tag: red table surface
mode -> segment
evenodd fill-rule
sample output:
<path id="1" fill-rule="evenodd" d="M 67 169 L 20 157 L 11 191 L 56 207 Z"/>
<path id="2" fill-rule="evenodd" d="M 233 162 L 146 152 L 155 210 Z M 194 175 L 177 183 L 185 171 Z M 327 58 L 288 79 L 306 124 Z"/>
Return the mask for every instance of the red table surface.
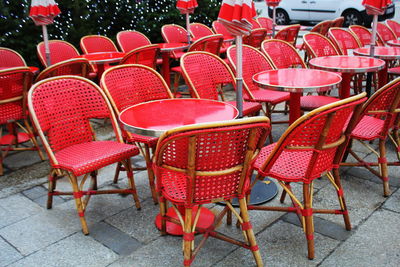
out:
<path id="1" fill-rule="evenodd" d="M 374 50 L 374 55 L 382 59 L 395 59 L 400 58 L 400 47 L 390 47 L 376 46 Z M 361 47 L 363 48 L 358 48 L 354 49 L 353 53 L 357 55 L 369 56 L 370 54 L 370 48 L 368 47 Z"/>
<path id="2" fill-rule="evenodd" d="M 332 56 L 320 57 L 314 58 L 309 61 L 310 66 L 325 70 L 341 72 L 346 73 L 359 73 L 366 72 L 377 71 L 385 67 L 385 61 L 378 59 L 369 57 L 357 56 L 349 56 L 343 55 L 345 56 Z"/>
<path id="3" fill-rule="evenodd" d="M 126 53 L 118 52 L 99 52 L 97 53 L 93 53 L 83 54 L 77 57 L 78 58 L 84 58 L 90 61 L 104 61 L 118 59 L 122 59 L 125 54 Z"/>
<path id="4" fill-rule="evenodd" d="M 236 108 L 229 104 L 217 101 L 198 99 L 166 99 L 142 103 L 137 105 L 132 106 L 122 111 L 119 117 L 120 121 L 124 124 L 127 130 L 140 134 L 154 136 L 159 136 L 167 130 L 181 126 L 193 124 L 228 120 L 236 118 L 238 116 L 238 112 Z"/>
<path id="5" fill-rule="evenodd" d="M 186 43 L 158 43 L 157 45 L 159 46 L 161 50 L 168 51 L 182 49 L 188 48 L 190 46 Z"/>

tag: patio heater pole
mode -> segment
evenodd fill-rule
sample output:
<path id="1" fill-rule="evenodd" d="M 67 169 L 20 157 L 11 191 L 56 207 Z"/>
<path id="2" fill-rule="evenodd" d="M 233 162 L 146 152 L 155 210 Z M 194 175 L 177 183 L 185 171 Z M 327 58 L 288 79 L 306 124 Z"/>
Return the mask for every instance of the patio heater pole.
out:
<path id="1" fill-rule="evenodd" d="M 47 66 L 50 66 L 51 64 L 50 53 L 48 37 L 48 34 L 46 25 L 42 25 L 43 39 L 44 39 L 45 49 L 46 60 Z"/>
<path id="2" fill-rule="evenodd" d="M 242 41 L 242 37 L 241 35 L 237 35 L 236 40 L 236 56 L 237 68 L 236 83 L 237 87 L 236 94 L 236 105 L 239 112 L 238 118 L 242 118 L 243 116 L 243 92 L 242 94 L 243 89 L 243 85 L 242 60 L 242 48 L 243 46 Z"/>
<path id="3" fill-rule="evenodd" d="M 370 56 L 373 57 L 374 57 L 375 51 L 374 53 L 375 48 L 376 38 L 377 27 L 378 19 L 378 15 L 373 15 L 373 19 L 372 30 L 370 48 Z M 366 91 L 368 98 L 371 94 L 372 80 L 372 73 L 368 73 L 367 76 L 366 87 Z"/>
<path id="4" fill-rule="evenodd" d="M 275 36 L 275 32 L 276 20 L 276 6 L 273 6 L 273 15 L 272 30 L 272 38 L 276 37 Z"/>
<path id="5" fill-rule="evenodd" d="M 191 44 L 190 31 L 190 20 L 189 13 L 186 13 L 186 28 L 187 32 L 188 44 Z"/>

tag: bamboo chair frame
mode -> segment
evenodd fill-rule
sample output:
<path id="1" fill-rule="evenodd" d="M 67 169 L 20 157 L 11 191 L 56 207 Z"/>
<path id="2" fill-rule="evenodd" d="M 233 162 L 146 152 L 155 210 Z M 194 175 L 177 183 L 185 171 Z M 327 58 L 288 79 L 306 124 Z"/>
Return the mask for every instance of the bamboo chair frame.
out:
<path id="1" fill-rule="evenodd" d="M 47 209 L 52 209 L 53 195 L 72 195 L 74 198 L 83 233 L 88 236 L 89 232 L 85 216 L 85 212 L 92 195 L 103 194 L 132 194 L 135 205 L 138 210 L 141 208 L 139 199 L 137 193 L 132 170 L 130 157 L 121 161 L 127 173 L 128 181 L 129 185 L 127 189 L 112 189 L 98 190 L 97 185 L 97 170 L 89 173 L 84 174 L 80 182 L 78 182 L 78 177 L 74 175 L 71 171 L 58 167 L 59 164 L 42 128 L 36 114 L 33 103 L 33 95 L 37 87 L 41 86 L 44 83 L 52 82 L 61 79 L 72 79 L 82 81 L 95 88 L 104 101 L 110 116 L 109 117 L 113 127 L 116 138 L 116 142 L 123 143 L 122 133 L 118 125 L 117 119 L 112 109 L 112 107 L 107 97 L 101 89 L 93 82 L 85 78 L 77 76 L 66 76 L 52 77 L 34 84 L 30 90 L 28 96 L 28 105 L 32 120 L 38 132 L 38 134 L 49 158 L 51 165 L 50 173 L 48 179 L 48 190 Z M 73 191 L 64 192 L 56 191 L 56 187 L 57 179 L 64 176 L 68 176 Z M 83 188 L 89 176 L 91 183 L 87 191 Z M 96 141 L 96 137 L 92 129 L 93 141 Z"/>
<path id="2" fill-rule="evenodd" d="M 4 74 L 15 74 L 22 73 L 23 77 L 22 76 L 23 82 L 21 95 L 12 98 L 4 99 L 0 99 L 0 105 L 5 104 L 16 102 L 22 102 L 22 123 L 19 121 L 14 119 L 7 122 L 9 124 L 8 126 L 9 134 L 13 136 L 13 140 L 9 144 L 5 144 L 0 146 L 0 175 L 3 175 L 3 160 L 7 155 L 11 151 L 37 151 L 39 156 L 42 161 L 45 160 L 44 156 L 36 140 L 33 129 L 32 129 L 28 120 L 27 95 L 29 89 L 32 83 L 33 75 L 29 68 L 30 67 L 16 67 L 14 68 L 0 70 L 0 77 Z M 20 147 L 18 141 L 18 128 L 28 135 L 29 139 L 33 146 L 27 147 Z M 0 128 L 0 138 L 2 135 L 2 128 Z"/>
<path id="3" fill-rule="evenodd" d="M 400 23 L 392 19 L 390 19 L 385 21 L 386 25 L 394 32 L 397 38 L 400 38 Z"/>
<path id="4" fill-rule="evenodd" d="M 161 168 L 177 172 L 186 174 L 193 187 L 187 189 L 189 192 L 184 204 L 185 210 L 185 216 L 179 212 L 177 205 L 173 202 L 173 206 L 178 216 L 179 221 L 167 215 L 166 199 L 161 190 L 161 177 L 157 179 L 160 204 L 160 212 L 162 217 L 161 232 L 162 236 L 166 234 L 166 222 L 168 221 L 182 226 L 184 231 L 183 238 L 183 242 L 184 266 L 190 266 L 192 262 L 206 241 L 210 236 L 225 241 L 251 250 L 255 259 L 257 266 L 263 266 L 262 260 L 250 222 L 245 195 L 245 180 L 249 178 L 249 169 L 252 161 L 258 153 L 270 129 L 269 119 L 265 117 L 254 117 L 229 121 L 185 126 L 169 130 L 160 137 L 153 163 L 156 169 Z M 228 127 L 227 131 L 230 127 L 253 124 L 253 126 L 250 130 L 244 162 L 232 168 L 215 171 L 204 171 L 196 169 L 196 139 L 199 134 L 204 133 L 220 132 L 222 127 Z M 235 210 L 230 203 L 231 197 L 223 197 L 211 199 L 210 203 L 225 201 L 226 207 L 217 215 L 213 225 L 206 229 L 197 226 L 197 222 L 199 217 L 200 212 L 193 213 L 193 205 L 200 204 L 204 204 L 195 202 L 194 197 L 194 182 L 196 175 L 207 176 L 230 174 L 239 170 L 241 171 L 236 195 L 238 197 L 240 208 L 240 213 Z M 163 161 L 162 155 L 167 146 L 177 140 L 188 138 L 188 153 L 187 157 L 188 163 L 187 168 L 178 168 L 169 165 Z M 225 215 L 228 215 L 228 225 L 231 221 L 229 217 L 232 213 L 236 216 L 242 228 L 245 241 L 241 241 L 216 231 L 216 228 L 220 223 Z M 196 248 L 194 245 L 194 232 L 204 235 L 202 239 Z M 257 132 L 261 127 L 265 129 L 257 139 Z M 259 128 L 255 128 L 254 124 L 259 124 Z M 203 203 L 209 203 L 206 199 Z"/>
<path id="5" fill-rule="evenodd" d="M 296 45 L 298 34 L 300 30 L 300 24 L 295 24 L 286 27 L 278 31 L 275 35 L 274 39 L 279 39 L 284 40 L 290 43 L 294 46 L 296 46 Z M 296 31 L 295 38 L 292 40 L 287 40 L 288 33 L 286 33 L 291 31 Z M 282 38 L 281 36 L 282 34 Z"/>
<path id="6" fill-rule="evenodd" d="M 350 144 L 345 153 L 352 155 L 358 162 L 342 162 L 340 166 L 353 166 L 364 167 L 383 181 L 383 195 L 386 197 L 390 195 L 388 170 L 388 166 L 400 166 L 400 151 L 398 149 L 396 154 L 398 159 L 397 161 L 389 162 L 387 161 L 386 152 L 386 142 L 388 138 L 392 140 L 396 148 L 400 147 L 400 140 L 398 131 L 400 123 L 400 111 L 399 107 L 400 101 L 400 78 L 397 78 L 380 89 L 373 94 L 364 105 L 361 114 L 364 116 L 372 115 L 374 117 L 384 119 L 385 122 L 380 131 L 379 136 L 380 137 L 360 139 L 353 136 L 352 137 L 351 141 L 356 140 L 377 157 L 377 160 L 373 162 L 364 160 L 352 149 Z M 387 109 L 378 109 L 372 108 L 368 110 L 377 98 L 379 101 L 380 94 L 384 93 L 392 87 L 396 86 L 397 83 L 398 86 L 391 90 L 396 90 L 396 92 L 392 102 Z M 379 139 L 378 152 L 370 145 L 366 142 Z M 372 167 L 378 167 L 377 171 Z M 389 133 L 392 129 L 392 134 Z"/>
<path id="7" fill-rule="evenodd" d="M 85 78 L 89 78 L 89 73 L 91 69 L 91 66 L 88 60 L 83 58 L 77 58 L 75 59 L 71 59 L 64 61 L 59 62 L 48 67 L 41 72 L 39 74 L 36 78 L 35 82 L 36 82 L 52 77 L 66 75 L 75 75 L 80 76 Z M 79 75 L 77 74 L 72 74 L 68 73 L 58 74 L 59 69 L 69 65 L 76 65 L 74 64 L 82 66 L 81 67 L 81 71 Z"/>
<path id="8" fill-rule="evenodd" d="M 350 218 L 349 217 L 340 180 L 339 169 L 339 164 L 349 140 L 352 129 L 355 127 L 361 110 L 361 105 L 365 98 L 365 92 L 358 95 L 348 98 L 320 107 L 302 116 L 292 124 L 289 127 L 277 142 L 269 155 L 259 168 L 257 176 L 252 185 L 253 186 L 258 181 L 262 181 L 265 176 L 270 176 L 269 172 L 276 160 L 276 155 L 287 137 L 299 126 L 303 123 L 317 115 L 335 109 L 332 113 L 328 114 L 321 133 L 315 146 L 286 146 L 286 149 L 292 149 L 296 150 L 309 149 L 313 150 L 312 156 L 308 166 L 312 166 L 316 162 L 319 152 L 328 149 L 337 148 L 333 161 L 332 170 L 327 170 L 326 175 L 328 179 L 336 190 L 340 206 L 340 209 L 317 209 L 313 208 L 313 178 L 309 178 L 305 177 L 306 181 L 296 181 L 303 183 L 303 203 L 295 195 L 291 188 L 290 183 L 295 181 L 286 181 L 276 178 L 283 190 L 280 201 L 283 203 L 287 193 L 292 201 L 293 207 L 265 206 L 260 206 L 248 205 L 248 210 L 262 210 L 291 212 L 296 213 L 302 225 L 306 236 L 308 249 L 308 259 L 314 259 L 314 239 L 313 235 L 314 231 L 313 218 L 313 213 L 332 214 L 343 215 L 346 230 L 351 230 Z M 332 125 L 333 119 L 336 112 L 342 106 L 351 106 L 356 105 L 348 125 L 342 135 L 335 142 L 327 143 L 327 138 L 329 130 Z M 312 175 L 309 167 L 304 176 Z"/>
<path id="9" fill-rule="evenodd" d="M 4 47 L 0 47 L 0 52 L 1 54 L 1 50 L 10 52 L 12 54 L 21 61 L 21 65 L 12 66 L 15 67 L 22 67 L 27 66 L 26 62 L 22 56 L 16 51 L 9 48 Z M 6 67 L 11 67 L 9 66 L 3 66 Z"/>
<path id="10" fill-rule="evenodd" d="M 189 29 L 190 31 L 191 36 L 193 36 L 193 38 L 201 38 L 209 35 L 213 35 L 215 34 L 212 29 L 211 29 L 206 25 L 202 23 L 194 22 L 196 23 L 190 23 Z M 193 33 L 192 27 L 198 27 L 204 29 L 204 30 L 209 32 L 208 33 L 207 35 L 199 36 L 195 36 L 197 35 Z"/>

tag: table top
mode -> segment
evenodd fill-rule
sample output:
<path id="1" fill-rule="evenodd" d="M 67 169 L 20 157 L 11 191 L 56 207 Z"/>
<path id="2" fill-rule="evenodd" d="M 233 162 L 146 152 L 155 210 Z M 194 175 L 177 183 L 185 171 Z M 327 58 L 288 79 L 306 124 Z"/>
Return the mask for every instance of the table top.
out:
<path id="1" fill-rule="evenodd" d="M 385 65 L 384 61 L 376 58 L 357 56 L 344 55 L 342 56 L 332 56 L 320 57 L 314 58 L 309 61 L 309 65 L 313 68 L 316 68 L 324 70 L 331 71 L 346 73 L 353 73 L 374 72 L 383 69 Z"/>
<path id="2" fill-rule="evenodd" d="M 120 121 L 123 123 L 126 130 L 133 133 L 149 136 L 159 137 L 167 130 L 181 126 L 200 123 L 205 123 L 235 119 L 238 115 L 238 110 L 232 105 L 219 101 L 188 98 L 190 99 L 173 99 L 157 100 L 143 103 L 132 106 L 122 111 L 119 117 Z"/>
<path id="3" fill-rule="evenodd" d="M 390 47 L 376 46 L 374 50 L 374 57 L 378 57 L 376 58 L 391 60 L 400 58 L 400 47 Z M 358 48 L 354 49 L 353 53 L 356 55 L 365 56 L 369 56 L 370 54 L 370 47 L 361 47 L 363 48 Z"/>
<path id="4" fill-rule="evenodd" d="M 276 25 L 275 28 L 276 31 L 278 31 L 292 25 Z M 308 31 L 313 27 L 307 26 L 305 26 L 301 25 L 300 27 L 300 31 Z"/>
<path id="5" fill-rule="evenodd" d="M 84 58 L 93 63 L 106 63 L 117 62 L 121 60 L 124 56 L 126 54 L 122 52 L 98 52 L 94 53 L 89 53 L 78 56 L 75 58 Z"/>
<path id="6" fill-rule="evenodd" d="M 400 40 L 398 39 L 394 39 L 396 40 L 390 40 L 386 42 L 388 45 L 393 46 L 400 46 Z"/>
<path id="7" fill-rule="evenodd" d="M 289 68 L 287 69 L 283 69 L 263 71 L 254 75 L 252 80 L 259 86 L 268 89 L 286 91 L 294 93 L 309 92 L 321 92 L 337 88 L 337 86 L 342 80 L 339 74 L 321 70 L 293 68 Z"/>
<path id="8" fill-rule="evenodd" d="M 160 51 L 163 52 L 167 52 L 177 50 L 182 50 L 188 48 L 189 46 L 191 46 L 186 43 L 158 43 L 159 48 L 160 46 Z"/>

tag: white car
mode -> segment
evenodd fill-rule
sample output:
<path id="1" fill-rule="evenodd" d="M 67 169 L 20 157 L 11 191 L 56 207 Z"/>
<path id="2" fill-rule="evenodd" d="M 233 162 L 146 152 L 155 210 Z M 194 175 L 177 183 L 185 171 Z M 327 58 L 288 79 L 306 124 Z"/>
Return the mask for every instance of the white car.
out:
<path id="1" fill-rule="evenodd" d="M 317 22 L 325 20 L 331 20 L 341 16 L 345 17 L 344 26 L 356 24 L 361 25 L 370 26 L 372 20 L 372 16 L 367 15 L 364 7 L 362 4 L 362 0 L 282 0 L 276 10 L 276 24 L 289 24 L 292 20 L 299 21 L 308 21 Z M 269 8 L 267 13 L 267 7 L 264 0 L 255 0 L 256 9 L 260 16 L 267 16 L 272 17 L 272 8 Z M 385 14 L 379 17 L 379 21 L 393 17 L 395 12 L 395 7 L 393 3 L 386 10 Z"/>

